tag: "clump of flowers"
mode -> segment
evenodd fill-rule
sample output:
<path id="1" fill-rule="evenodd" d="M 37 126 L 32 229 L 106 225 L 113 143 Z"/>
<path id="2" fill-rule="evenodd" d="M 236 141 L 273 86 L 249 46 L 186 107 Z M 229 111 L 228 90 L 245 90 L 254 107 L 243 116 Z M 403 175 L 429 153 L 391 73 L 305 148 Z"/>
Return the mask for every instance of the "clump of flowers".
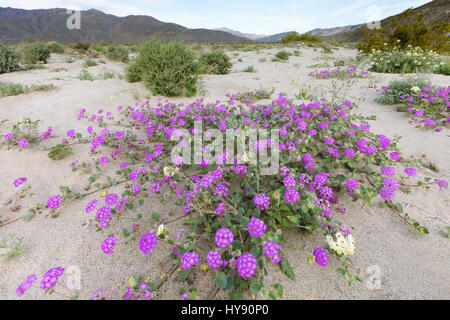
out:
<path id="1" fill-rule="evenodd" d="M 345 66 L 347 67 L 326 68 L 328 69 L 319 70 L 317 69 L 309 73 L 309 75 L 317 79 L 327 79 L 332 78 L 345 79 L 365 77 L 368 73 L 367 71 L 359 69 L 357 66 Z"/>
<path id="2" fill-rule="evenodd" d="M 410 92 L 400 96 L 401 100 L 401 104 L 398 108 L 399 111 L 407 113 L 411 122 L 422 126 L 429 129 L 433 129 L 438 132 L 442 130 L 442 127 L 448 126 L 450 114 L 450 87 L 440 87 L 426 86 L 422 88 L 412 87 Z"/>
<path id="3" fill-rule="evenodd" d="M 166 249 L 174 265 L 168 277 L 177 270 L 179 280 L 183 281 L 198 268 L 203 272 L 215 271 L 219 288 L 238 296 L 245 287 L 255 294 L 263 291 L 268 263 L 280 263 L 281 271 L 294 280 L 295 276 L 282 249 L 286 241 L 283 232 L 286 228 L 307 230 L 309 234 L 321 229 L 330 248 L 329 254 L 334 252 L 338 257 L 355 254 L 355 240 L 335 217 L 344 213 L 345 209 L 340 201 L 343 196 L 372 205 L 378 202 L 398 212 L 412 227 L 421 232 L 426 230 L 408 216 L 400 213 L 400 204 L 394 203 L 395 192 L 404 192 L 403 184 L 416 174 L 412 166 L 397 181 L 394 169 L 403 162 L 395 139 L 371 132 L 371 127 L 361 118 L 352 113 L 353 103 L 349 101 L 338 103 L 322 99 L 299 104 L 280 93 L 271 103 L 256 105 L 249 101 L 243 104 L 236 97 L 224 103 L 218 100 L 213 103 L 207 103 L 200 99 L 188 104 L 170 102 L 160 99 L 152 106 L 148 101 L 118 108 L 120 121 L 109 115 L 99 121 L 99 114 L 79 117 L 90 122 L 89 139 L 80 139 L 90 145 L 91 160 L 87 162 L 75 162 L 71 167 L 89 175 L 86 190 L 72 190 L 68 187 L 60 187 L 61 195 L 51 197 L 46 204 L 50 210 L 62 210 L 62 203 L 88 197 L 99 192 L 106 205 L 99 205 L 99 200 L 86 200 L 86 214 L 96 210 L 95 219 L 97 231 L 108 235 L 99 246 L 108 255 L 113 253 L 116 245 L 120 242 L 138 246 L 144 254 Z M 181 152 L 191 149 L 182 133 L 199 133 L 204 130 L 209 139 L 212 135 L 207 129 L 224 132 L 231 128 L 238 139 L 242 130 L 264 128 L 277 130 L 278 138 L 260 136 L 258 140 L 241 143 L 253 151 L 279 154 L 280 163 L 251 163 L 249 154 L 235 155 L 234 147 L 219 151 L 212 145 L 201 142 L 193 149 L 198 151 L 190 163 L 180 156 L 171 158 L 175 148 Z M 178 206 L 170 216 L 147 209 L 154 197 L 166 202 L 175 198 Z M 329 258 L 324 250 L 316 249 L 314 254 L 317 264 L 326 266 Z M 425 186 L 443 189 L 449 187 L 445 180 L 428 181 Z M 150 232 L 136 237 L 147 224 L 159 225 L 156 234 Z M 130 285 L 129 294 L 151 295 L 155 290 L 142 290 Z M 183 231 L 175 235 L 169 226 L 176 221 L 183 224 Z M 130 129 L 125 133 L 112 129 L 116 124 Z M 6 142 L 17 144 L 18 132 Z M 112 187 L 124 189 L 115 193 L 107 191 Z M 190 126 L 202 121 L 203 127 Z M 96 132 L 95 126 L 101 126 L 100 133 Z M 107 175 L 112 168 L 116 175 Z"/>
<path id="4" fill-rule="evenodd" d="M 345 236 L 340 232 L 336 232 L 334 236 L 330 235 L 326 235 L 326 240 L 330 248 L 335 251 L 338 255 L 353 255 L 355 251 L 355 241 L 352 235 L 350 234 L 346 236 Z"/>

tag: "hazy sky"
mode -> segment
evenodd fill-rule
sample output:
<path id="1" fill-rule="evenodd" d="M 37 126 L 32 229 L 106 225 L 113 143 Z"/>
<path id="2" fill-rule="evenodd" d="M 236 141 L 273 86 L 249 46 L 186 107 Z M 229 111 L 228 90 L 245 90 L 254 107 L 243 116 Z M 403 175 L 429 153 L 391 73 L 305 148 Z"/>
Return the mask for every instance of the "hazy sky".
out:
<path id="1" fill-rule="evenodd" d="M 294 30 L 300 32 L 305 32 L 315 28 L 324 28 L 363 23 L 384 18 L 401 12 L 407 8 L 420 6 L 431 0 L 274 0 L 136 0 L 127 1 L 119 0 L 20 0 L 0 0 L 0 7 L 9 7 L 29 9 L 46 8 L 70 8 L 87 9 L 94 8 L 114 15 L 121 16 L 136 14 L 149 15 L 161 21 L 176 23 L 191 28 L 210 28 L 225 27 L 247 33 L 272 34 Z"/>

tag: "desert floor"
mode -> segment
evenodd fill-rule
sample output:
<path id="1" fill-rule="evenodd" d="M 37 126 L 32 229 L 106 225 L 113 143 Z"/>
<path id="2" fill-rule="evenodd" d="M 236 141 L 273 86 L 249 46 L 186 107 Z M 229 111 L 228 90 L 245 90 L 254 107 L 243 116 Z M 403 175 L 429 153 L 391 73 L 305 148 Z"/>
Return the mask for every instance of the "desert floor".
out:
<path id="1" fill-rule="evenodd" d="M 355 272 L 363 281 L 350 286 L 335 270 L 341 265 L 335 258 L 331 260 L 327 269 L 308 262 L 307 253 L 324 244 L 322 233 L 318 232 L 311 236 L 295 233 L 287 233 L 288 243 L 283 252 L 293 268 L 297 279 L 293 281 L 282 274 L 277 266 L 271 266 L 268 282 L 279 282 L 284 286 L 284 299 L 450 299 L 450 241 L 439 233 L 450 223 L 449 191 L 433 186 L 431 190 L 416 190 L 409 195 L 398 193 L 396 200 L 402 202 L 408 214 L 427 227 L 430 233 L 421 237 L 393 213 L 386 209 L 370 208 L 360 203 L 345 202 L 348 211 L 338 218 L 349 226 L 356 241 L 356 254 L 352 257 Z M 80 271 L 81 281 L 80 299 L 89 299 L 94 291 L 100 288 L 115 289 L 114 298 L 120 298 L 127 285 L 127 278 L 135 274 L 148 277 L 157 284 L 161 274 L 169 271 L 171 262 L 167 256 L 168 245 L 163 245 L 150 255 L 143 255 L 136 245 L 116 247 L 114 255 L 107 256 L 100 249 L 101 242 L 106 236 L 106 232 L 95 232 L 93 217 L 84 212 L 85 204 L 94 197 L 72 202 L 61 210 L 56 218 L 37 216 L 28 222 L 20 221 L 0 227 L 0 240 L 11 234 L 23 236 L 24 253 L 8 261 L 0 261 L 0 299 L 17 299 L 15 288 L 31 273 L 41 275 L 51 267 L 60 266 Z M 76 78 L 82 68 L 83 59 L 68 64 L 63 55 L 52 55 L 45 69 L 17 72 L 0 75 L 0 79 L 26 85 L 54 83 L 56 89 L 0 98 L 0 120 L 9 119 L 0 129 L 3 134 L 22 117 L 42 120 L 39 128 L 43 131 L 50 125 L 59 138 L 46 143 L 53 146 L 71 128 L 86 134 L 87 121 L 76 121 L 76 115 L 81 107 L 87 108 L 87 113 L 96 113 L 98 109 L 115 112 L 118 105 L 129 105 L 149 99 L 152 105 L 158 101 L 141 83 L 131 84 L 122 79 L 83 81 Z M 278 49 L 230 53 L 233 61 L 232 73 L 225 75 L 207 75 L 202 77 L 198 98 L 203 95 L 207 101 L 225 100 L 225 94 L 264 88 L 275 88 L 274 99 L 280 91 L 292 98 L 302 88 L 328 97 L 333 90 L 333 80 L 315 80 L 308 76 L 311 65 L 336 59 L 351 59 L 357 55 L 355 50 L 340 48 L 329 54 L 323 54 L 317 49 L 302 47 L 300 56 L 291 56 L 288 62 L 270 62 Z M 87 158 L 87 146 L 76 145 L 74 154 L 58 161 L 49 160 L 46 151 L 34 148 L 23 151 L 0 149 L 0 220 L 6 222 L 26 214 L 28 209 L 37 202 L 44 203 L 50 195 L 58 194 L 61 184 L 81 191 L 88 178 L 70 170 L 69 162 Z M 405 77 L 401 75 L 371 73 L 369 78 L 359 79 L 350 84 L 337 80 L 334 85 L 342 87 L 341 93 L 359 106 L 355 112 L 364 115 L 376 115 L 376 120 L 370 122 L 371 130 L 392 137 L 401 135 L 400 146 L 405 156 L 423 157 L 439 166 L 439 174 L 423 167 L 418 170 L 418 175 L 450 180 L 450 144 L 448 128 L 438 132 L 421 130 L 410 124 L 403 113 L 398 113 L 395 106 L 380 105 L 374 100 L 380 93 L 372 87 L 386 85 L 390 80 Z M 178 289 L 183 286 L 174 274 L 159 290 L 155 298 L 166 299 L 178 299 Z M 214 287 L 214 278 L 197 270 L 194 283 L 200 288 L 198 298 L 208 298 Z M 149 212 L 156 210 L 164 217 L 181 212 L 181 206 L 160 203 L 160 200 L 146 201 L 145 208 Z M 15 178 L 27 176 L 35 194 L 32 198 L 19 199 L 12 183 Z M 106 70 L 123 73 L 123 64 L 109 61 L 87 69 L 95 76 Z M 37 289 L 30 289 L 22 298 L 29 299 L 60 299 L 57 295 L 45 296 Z M 449 76 L 427 75 L 438 86 L 449 85 Z M 195 98 L 178 97 L 168 99 L 172 102 L 192 102 Z M 122 221 L 112 228 L 118 231 L 131 224 L 126 221 Z M 249 65 L 255 66 L 256 73 L 242 72 Z M 181 224 L 169 225 L 172 233 L 181 228 Z M 156 231 L 157 225 L 146 225 L 148 231 Z M 377 277 L 381 286 L 375 288 L 371 285 Z M 15 213 L 9 209 L 15 206 L 21 206 Z M 219 293 L 217 298 L 227 298 L 227 294 Z M 62 281 L 67 281 L 71 275 L 66 275 Z"/>

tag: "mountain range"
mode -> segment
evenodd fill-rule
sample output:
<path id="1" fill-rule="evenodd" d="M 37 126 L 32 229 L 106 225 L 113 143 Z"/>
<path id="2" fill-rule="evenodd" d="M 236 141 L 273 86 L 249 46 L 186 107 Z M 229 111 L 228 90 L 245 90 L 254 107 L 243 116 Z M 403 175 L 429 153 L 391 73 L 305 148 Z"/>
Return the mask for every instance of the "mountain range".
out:
<path id="1" fill-rule="evenodd" d="M 190 29 L 174 23 L 166 23 L 149 16 L 135 15 L 120 17 L 104 13 L 95 9 L 81 11 L 80 29 L 68 29 L 66 23 L 69 16 L 66 9 L 61 8 L 29 10 L 0 7 L 0 42 L 8 44 L 31 40 L 52 40 L 64 43 L 80 41 L 92 42 L 103 41 L 112 41 L 122 43 L 135 43 L 154 35 L 164 39 L 176 39 L 191 42 L 245 42 L 250 40 L 220 30 L 198 29 Z"/>
<path id="2" fill-rule="evenodd" d="M 29 10 L 0 7 L 0 42 L 8 44 L 31 40 L 54 40 L 62 43 L 81 41 L 89 42 L 106 41 L 125 43 L 134 43 L 144 40 L 150 36 L 157 36 L 163 39 L 176 39 L 191 42 L 209 43 L 220 42 L 280 42 L 282 37 L 293 31 L 270 35 L 244 33 L 223 27 L 214 29 L 191 29 L 174 23 L 162 22 L 150 16 L 138 15 L 132 15 L 124 17 L 119 17 L 94 9 L 87 10 L 81 12 L 81 30 L 69 30 L 65 24 L 68 18 L 67 9 L 62 8 Z M 363 24 L 331 28 L 317 28 L 306 33 L 322 37 L 331 41 L 354 42 L 360 41 L 363 37 Z M 411 10 L 415 13 L 424 13 L 427 21 L 431 24 L 449 21 L 450 0 L 435 0 Z M 381 27 L 389 26 L 393 22 L 404 19 L 402 13 L 382 20 Z"/>

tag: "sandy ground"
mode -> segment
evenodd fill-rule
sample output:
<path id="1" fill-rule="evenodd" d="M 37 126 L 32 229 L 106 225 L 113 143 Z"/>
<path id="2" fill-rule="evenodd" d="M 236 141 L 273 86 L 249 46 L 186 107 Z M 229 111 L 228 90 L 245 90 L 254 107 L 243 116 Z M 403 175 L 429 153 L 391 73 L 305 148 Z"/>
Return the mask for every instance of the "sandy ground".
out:
<path id="1" fill-rule="evenodd" d="M 347 213 L 337 218 L 350 227 L 357 242 L 356 254 L 352 257 L 355 272 L 363 281 L 350 286 L 336 271 L 340 264 L 332 259 L 328 268 L 308 263 L 306 255 L 316 247 L 325 245 L 323 237 L 319 232 L 311 236 L 287 232 L 288 244 L 283 251 L 295 271 L 297 281 L 291 281 L 274 266 L 270 268 L 268 282 L 279 282 L 284 285 L 284 299 L 450 299 L 450 276 L 449 241 L 439 233 L 450 222 L 449 193 L 434 186 L 430 191 L 418 190 L 409 195 L 398 193 L 397 200 L 407 208 L 406 212 L 427 227 L 431 234 L 420 237 L 393 213 L 385 209 L 369 208 L 359 203 L 346 203 Z M 6 262 L 0 260 L 0 299 L 16 299 L 15 288 L 30 273 L 42 274 L 51 267 L 62 266 L 74 272 L 63 277 L 64 282 L 79 272 L 81 279 L 81 299 L 88 299 L 97 288 L 116 289 L 115 299 L 124 292 L 127 277 L 135 274 L 148 277 L 157 284 L 160 274 L 169 270 L 170 264 L 167 254 L 168 246 L 164 244 L 149 256 L 143 255 L 136 245 L 118 245 L 113 256 L 106 256 L 100 249 L 101 241 L 108 235 L 104 232 L 95 232 L 91 216 L 84 214 L 84 205 L 94 197 L 69 203 L 56 218 L 39 216 L 28 222 L 19 221 L 0 228 L 0 239 L 13 233 L 24 237 L 25 253 Z M 39 128 L 45 129 L 49 125 L 53 126 L 56 135 L 62 138 L 69 127 L 84 133 L 89 122 L 74 119 L 81 106 L 94 114 L 98 109 L 113 110 L 119 105 L 130 105 L 151 97 L 150 102 L 155 104 L 156 100 L 141 84 L 132 84 L 120 79 L 81 81 L 76 77 L 82 69 L 81 60 L 68 64 L 63 56 L 53 55 L 45 70 L 24 71 L 0 75 L 0 79 L 25 84 L 55 84 L 56 90 L 0 98 L 0 120 L 9 119 L 1 130 L 22 117 L 44 120 Z M 276 88 L 273 97 L 279 92 L 285 92 L 292 98 L 302 87 L 329 95 L 332 90 L 332 80 L 315 80 L 307 76 L 312 69 L 307 66 L 321 62 L 331 62 L 330 58 L 348 59 L 356 56 L 356 51 L 342 48 L 327 56 L 311 48 L 300 48 L 301 56 L 293 56 L 285 63 L 269 61 L 279 49 L 245 52 L 233 57 L 233 68 L 231 74 L 220 76 L 212 75 L 202 76 L 200 93 L 208 101 L 225 100 L 225 94 L 261 88 Z M 75 146 L 73 155 L 56 162 L 47 158 L 45 151 L 29 150 L 20 153 L 16 150 L 0 150 L 0 220 L 7 221 L 24 215 L 30 206 L 38 202 L 44 203 L 49 195 L 58 194 L 58 186 L 65 185 L 81 191 L 87 178 L 72 172 L 68 165 L 72 161 L 86 157 L 86 146 Z M 450 154 L 449 131 L 445 129 L 439 133 L 417 129 L 393 106 L 384 106 L 373 101 L 378 94 L 370 85 L 375 84 L 379 87 L 405 75 L 372 74 L 369 79 L 359 79 L 347 89 L 350 100 L 359 101 L 357 112 L 366 115 L 376 115 L 377 119 L 371 122 L 372 130 L 390 137 L 401 136 L 400 147 L 406 156 L 423 157 L 437 164 L 441 171 L 437 174 L 425 168 L 418 170 L 419 176 L 450 178 Z M 162 217 L 179 214 L 181 208 L 155 199 L 144 204 L 144 212 L 159 211 Z M 35 194 L 32 198 L 16 199 L 12 180 L 23 176 L 27 176 Z M 182 284 L 173 275 L 160 289 L 156 298 L 175 299 Z M 213 289 L 214 279 L 209 275 L 197 274 L 197 286 L 201 286 L 198 298 L 207 298 Z M 87 69 L 96 76 L 105 69 L 123 74 L 123 64 L 108 62 Z M 45 296 L 37 289 L 32 289 L 23 297 L 27 299 L 60 298 L 57 296 Z M 435 85 L 449 85 L 449 76 L 428 75 Z M 131 222 L 124 220 L 113 226 L 113 231 L 131 227 Z M 155 231 L 157 226 L 153 224 L 141 225 L 142 231 Z M 193 98 L 172 98 L 172 102 L 190 102 Z M 248 65 L 254 65 L 256 73 L 242 72 Z M 15 204 L 22 208 L 14 213 L 8 209 Z M 170 225 L 170 229 L 174 234 L 182 225 Z M 219 292 L 218 298 L 226 298 L 225 294 Z M 68 70 L 56 72 L 61 66 Z M 379 286 L 372 286 L 380 279 Z M 14 202 L 4 206 L 10 199 Z"/>

